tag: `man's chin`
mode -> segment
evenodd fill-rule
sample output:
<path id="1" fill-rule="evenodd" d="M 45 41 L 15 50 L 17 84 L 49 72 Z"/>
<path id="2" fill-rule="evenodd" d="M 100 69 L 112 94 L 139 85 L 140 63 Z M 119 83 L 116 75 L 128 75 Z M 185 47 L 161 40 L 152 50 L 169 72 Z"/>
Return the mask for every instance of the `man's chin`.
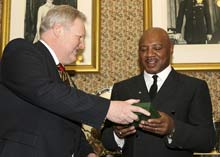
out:
<path id="1" fill-rule="evenodd" d="M 76 60 L 72 61 L 69 61 L 64 64 L 65 65 L 75 64 L 76 62 Z"/>
<path id="2" fill-rule="evenodd" d="M 158 68 L 154 67 L 149 67 L 145 68 L 145 70 L 147 73 L 154 74 L 158 73 Z"/>
<path id="3" fill-rule="evenodd" d="M 68 63 L 69 64 L 75 64 L 77 60 L 76 56 L 73 57 L 72 56 Z"/>

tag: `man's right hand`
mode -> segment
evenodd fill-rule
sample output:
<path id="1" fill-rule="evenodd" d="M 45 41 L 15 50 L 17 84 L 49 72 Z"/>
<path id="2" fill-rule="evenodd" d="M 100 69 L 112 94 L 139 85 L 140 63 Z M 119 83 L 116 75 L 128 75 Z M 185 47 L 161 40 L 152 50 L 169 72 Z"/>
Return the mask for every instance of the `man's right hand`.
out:
<path id="1" fill-rule="evenodd" d="M 140 107 L 132 105 L 139 102 L 139 100 L 131 99 L 130 99 L 126 101 L 111 101 L 110 105 L 106 118 L 111 121 L 120 124 L 126 124 L 133 123 L 134 120 L 138 120 L 138 116 L 133 112 L 138 112 L 143 114 L 147 116 L 150 116 L 150 112 Z"/>
<path id="2" fill-rule="evenodd" d="M 129 126 L 124 126 L 121 125 L 117 126 L 113 126 L 114 131 L 115 133 L 118 137 L 119 138 L 123 138 L 131 134 L 134 134 L 136 131 L 135 127 L 133 125 Z"/>

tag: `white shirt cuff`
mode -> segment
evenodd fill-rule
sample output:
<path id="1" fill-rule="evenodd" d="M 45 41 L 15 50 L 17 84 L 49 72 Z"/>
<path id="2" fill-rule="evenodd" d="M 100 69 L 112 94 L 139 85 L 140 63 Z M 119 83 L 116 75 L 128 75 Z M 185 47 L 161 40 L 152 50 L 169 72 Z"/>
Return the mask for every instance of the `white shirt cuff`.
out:
<path id="1" fill-rule="evenodd" d="M 115 133 L 116 132 L 113 132 L 114 136 L 114 138 L 118 146 L 122 149 L 124 145 L 125 141 L 125 140 L 118 137 Z"/>

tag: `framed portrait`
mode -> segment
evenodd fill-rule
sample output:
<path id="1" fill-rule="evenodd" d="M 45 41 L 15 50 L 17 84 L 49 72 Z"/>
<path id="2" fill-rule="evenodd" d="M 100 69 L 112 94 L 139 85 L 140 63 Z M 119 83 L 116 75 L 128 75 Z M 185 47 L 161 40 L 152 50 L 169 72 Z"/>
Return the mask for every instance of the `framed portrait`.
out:
<path id="1" fill-rule="evenodd" d="M 172 62 L 173 67 L 177 70 L 219 70 L 220 68 L 220 44 L 218 40 L 217 42 L 210 44 L 204 43 L 206 44 L 175 44 L 174 47 L 174 52 Z M 149 5 L 145 5 L 144 12 L 145 16 L 144 17 L 144 27 L 145 29 L 153 26 L 154 27 L 161 27 L 168 31 L 168 35 L 170 33 L 168 29 L 171 21 L 169 20 L 173 15 L 176 19 L 177 13 L 177 12 L 173 13 L 176 14 L 176 16 L 170 13 L 172 9 L 170 9 L 170 2 L 175 2 L 180 0 L 167 0 L 163 1 L 159 0 L 145 0 L 145 4 Z M 219 39 L 220 37 L 220 33 L 218 37 Z"/>
<path id="2" fill-rule="evenodd" d="M 86 48 L 79 53 L 76 63 L 65 66 L 67 70 L 71 73 L 78 72 L 99 72 L 99 62 L 100 40 L 100 0 L 52 0 L 53 5 L 67 4 L 71 5 L 75 7 L 86 15 L 87 20 L 85 24 L 86 30 L 86 36 L 85 40 Z M 38 14 L 39 8 L 45 4 L 47 0 L 40 0 L 36 1 L 32 0 L 4 0 L 2 6 L 2 25 L 1 48 L 1 52 L 0 56 L 1 56 L 4 48 L 9 41 L 15 38 L 19 37 L 24 38 L 28 40 L 34 40 L 37 34 L 37 26 Z"/>

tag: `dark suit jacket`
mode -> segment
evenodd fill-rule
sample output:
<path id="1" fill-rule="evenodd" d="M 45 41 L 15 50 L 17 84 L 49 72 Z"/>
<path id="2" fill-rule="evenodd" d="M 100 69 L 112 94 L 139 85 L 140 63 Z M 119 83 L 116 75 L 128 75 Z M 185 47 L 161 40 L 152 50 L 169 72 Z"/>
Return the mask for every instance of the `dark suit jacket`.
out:
<path id="1" fill-rule="evenodd" d="M 109 105 L 109 100 L 84 93 L 84 92 L 71 87 L 62 82 L 57 71 L 55 63 L 47 48 L 40 42 L 38 42 L 34 45 L 22 39 L 15 39 L 8 44 L 5 48 L 1 62 L 1 74 L 0 95 L 0 153 L 0 157 L 9 157 L 13 156 L 20 157 L 70 157 L 73 152 L 75 157 L 83 157 L 87 155 L 87 153 L 92 152 L 91 148 L 86 142 L 85 137 L 80 128 L 82 123 L 90 125 L 99 129 L 105 118 Z"/>
<path id="2" fill-rule="evenodd" d="M 184 15 L 185 15 L 186 21 L 184 28 L 184 39 L 190 44 L 204 44 L 207 38 L 206 35 L 208 34 L 212 34 L 211 21 L 210 13 L 209 10 L 209 6 L 207 0 L 205 0 L 200 4 L 196 3 L 196 0 L 183 0 L 180 4 L 177 20 L 176 27 L 176 31 L 177 33 L 181 33 L 181 27 L 182 29 Z"/>
<path id="3" fill-rule="evenodd" d="M 172 70 L 151 104 L 158 110 L 167 113 L 174 119 L 176 131 L 174 135 L 172 144 L 168 144 L 166 136 L 160 136 L 138 129 L 136 133 L 127 137 L 125 140 L 125 144 L 123 148 L 123 156 L 126 157 L 191 157 L 193 152 L 205 152 L 209 151 L 213 148 L 215 135 L 212 119 L 212 106 L 207 85 L 204 81 L 177 73 L 176 71 Z M 131 98 L 139 99 L 143 102 L 149 102 L 150 100 L 146 85 L 144 79 L 143 74 L 142 74 L 118 83 L 113 86 L 112 99 L 124 100 Z M 113 131 L 109 124 L 106 123 L 102 135 L 102 140 L 104 145 L 107 149 L 114 150 L 118 148 L 113 136 Z"/>

